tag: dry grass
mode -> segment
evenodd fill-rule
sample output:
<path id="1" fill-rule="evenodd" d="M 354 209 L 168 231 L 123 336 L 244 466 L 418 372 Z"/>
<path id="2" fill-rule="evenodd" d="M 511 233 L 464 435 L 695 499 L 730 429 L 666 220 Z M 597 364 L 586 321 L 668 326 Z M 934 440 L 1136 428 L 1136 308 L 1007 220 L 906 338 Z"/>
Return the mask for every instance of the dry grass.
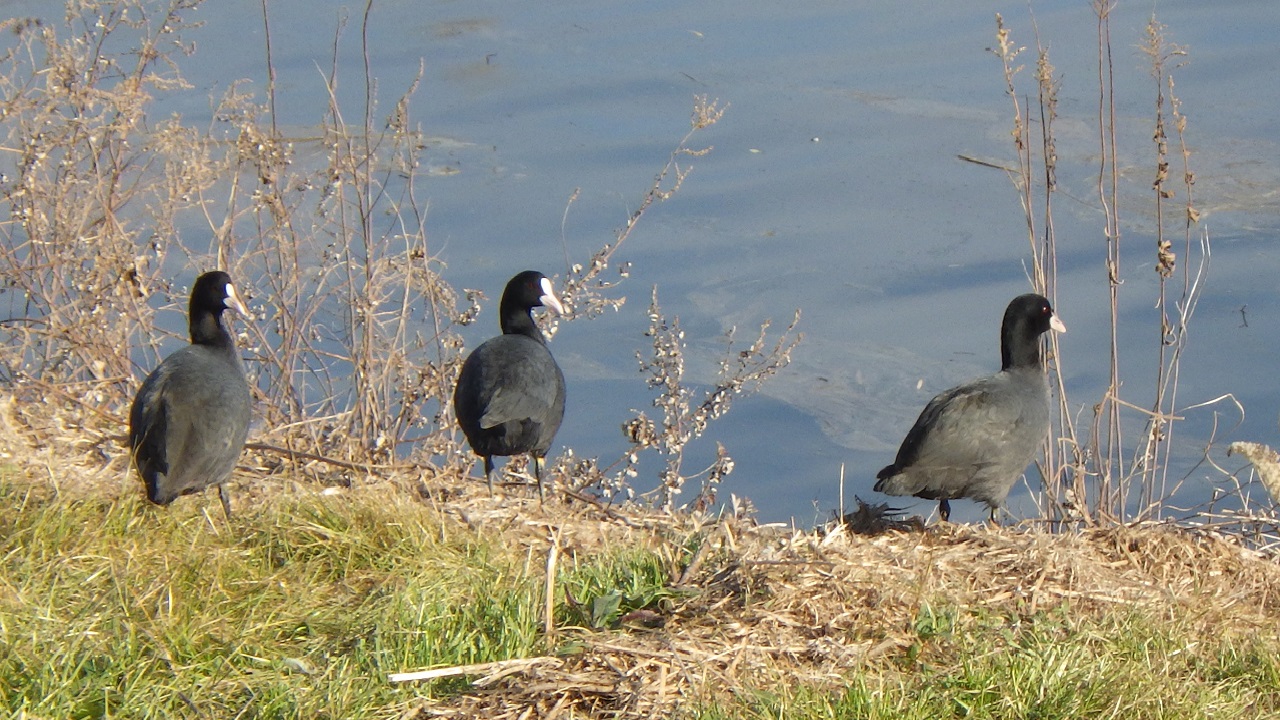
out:
<path id="1" fill-rule="evenodd" d="M 796 340 L 793 323 L 772 341 L 762 331 L 745 350 L 728 339 L 721 378 L 702 396 L 683 383 L 683 332 L 652 298 L 652 353 L 639 358 L 662 420 L 631 419 L 632 447 L 612 466 L 568 453 L 556 466 L 561 490 L 544 508 L 515 489 L 494 500 L 462 472 L 469 462 L 445 403 L 463 351 L 455 327 L 477 319 L 480 297 L 451 288 L 429 244 L 413 178 L 424 139 L 407 114 L 412 83 L 383 120 L 372 96 L 354 113 L 332 105 L 321 124 L 324 161 L 304 168 L 289 139 L 260 119 L 271 103 L 229 91 L 210 130 L 145 121 L 151 93 L 183 89 L 177 69 L 182 23 L 168 20 L 200 3 L 74 3 L 64 26 L 10 21 L 14 36 L 0 60 L 7 146 L 22 149 L 8 198 L 15 221 L 0 230 L 0 263 L 11 286 L 0 363 L 6 383 L 0 411 L 0 706 L 22 717 L 730 717 L 1112 717 L 1265 716 L 1280 710 L 1279 571 L 1273 557 L 1209 529 L 1135 523 L 1066 530 L 945 526 L 856 535 L 838 527 L 799 531 L 704 513 L 733 462 L 725 450 L 701 472 L 682 468 L 683 450 L 739 396 L 785 365 Z M 211 518 L 198 496 L 159 510 L 142 503 L 124 451 L 122 413 L 135 381 L 159 354 L 155 315 L 163 301 L 180 308 L 184 289 L 165 278 L 209 262 L 261 280 L 255 300 L 274 332 L 246 331 L 268 442 L 251 445 L 231 483 L 239 514 L 231 526 Z M 628 273 L 615 256 L 647 209 L 676 193 L 689 174 L 690 138 L 722 117 L 717 104 L 699 97 L 686 134 L 618 234 L 565 278 L 566 300 L 585 319 L 622 303 L 614 288 Z M 1125 517 L 1121 481 L 1155 502 L 1166 493 L 1162 475 L 1123 476 L 1117 402 L 1109 398 L 1098 419 L 1099 468 L 1066 454 L 1048 470 L 1065 488 L 1102 487 L 1077 503 L 1098 520 Z M 1031 240 L 1040 282 L 1052 289 L 1051 164 L 1032 174 L 1033 148 L 1053 158 L 1054 70 L 1040 54 L 1040 142 L 1032 142 L 1030 109 L 1015 107 L 1021 182 Z M 687 481 L 703 480 L 691 512 L 673 513 L 610 505 L 580 490 L 631 498 L 636 453 L 650 451 L 667 459 L 653 505 L 668 509 Z M 1169 102 L 1158 160 L 1165 169 L 1184 128 L 1163 61 L 1167 47 L 1152 41 L 1158 86 Z M 1177 372 L 1172 350 L 1158 370 L 1169 381 L 1147 411 L 1149 437 L 1167 445 Z M 399 685 L 389 675 L 426 666 L 474 665 L 461 679 Z M 137 57 L 103 55 L 107 37 L 143 48 Z M 1156 467 L 1165 451 L 1140 440 L 1137 453 Z M 204 219 L 197 240 L 179 235 L 193 214 Z M 381 201 L 395 207 L 393 223 L 379 226 Z M 1013 45 L 1001 54 L 1012 92 Z M 1199 275 L 1190 274 L 1179 297 L 1193 298 Z M 1180 342 L 1190 310 L 1174 323 Z"/>
<path id="2" fill-rule="evenodd" d="M 1040 498 L 1044 518 L 1100 524 L 1170 517 L 1182 511 L 1172 502 L 1183 482 L 1171 474 L 1170 458 L 1180 423 L 1190 412 L 1214 410 L 1230 405 L 1243 416 L 1243 409 L 1231 394 L 1194 404 L 1179 403 L 1180 364 L 1208 271 L 1211 247 L 1208 229 L 1199 225 L 1190 137 L 1195 137 L 1175 90 L 1174 76 L 1188 54 L 1170 39 L 1168 29 L 1152 15 L 1141 43 L 1154 84 L 1149 175 L 1150 204 L 1129 202 L 1117 159 L 1125 149 L 1117 128 L 1116 68 L 1111 23 L 1115 0 L 1092 0 L 1092 9 L 1097 19 L 1096 84 L 1096 199 L 1094 204 L 1104 219 L 1102 236 L 1092 239 L 1106 246 L 1102 266 L 1106 275 L 1110 313 L 1108 385 L 1099 398 L 1082 401 L 1069 396 L 1059 338 L 1049 337 L 1051 378 L 1057 389 L 1059 423 L 1040 467 L 1044 491 Z M 1007 170 L 1025 214 L 1030 253 L 1027 271 L 1030 287 L 1057 302 L 1057 238 L 1054 217 L 1059 161 L 1055 124 L 1063 75 L 1055 67 L 1033 17 L 1030 29 L 1035 44 L 1034 93 L 1020 87 L 1025 50 L 998 13 L 993 54 L 998 58 L 1011 109 L 1014 168 Z M 1135 301 L 1123 287 L 1127 278 L 1135 277 L 1135 257 L 1144 258 L 1138 268 L 1154 267 L 1159 277 L 1153 299 L 1140 301 L 1153 304 L 1160 314 L 1154 348 L 1134 348 L 1119 325 L 1122 308 Z M 1135 252 L 1129 217 L 1136 212 L 1149 213 L 1156 221 L 1152 237 L 1155 253 Z M 1151 372 L 1153 397 L 1136 398 L 1124 389 L 1124 380 Z M 1212 437 L 1203 452 L 1212 450 Z"/>
<path id="3" fill-rule="evenodd" d="M 1064 697 L 1041 717 L 1073 717 L 1104 701 L 1126 709 L 1125 717 L 1198 716 L 1209 703 L 1259 717 L 1280 708 L 1280 666 L 1273 661 L 1280 637 L 1280 569 L 1274 558 L 1214 532 L 1159 523 L 1051 533 L 1031 529 L 954 526 L 856 536 L 837 524 L 811 531 L 753 524 L 751 519 L 613 508 L 565 495 L 541 507 L 528 492 L 490 499 L 476 480 L 400 470 L 372 473 L 337 495 L 293 466 L 265 477 L 258 468 L 235 475 L 236 498 L 254 498 L 229 529 L 207 512 L 217 502 L 196 496 L 160 512 L 140 502 L 117 443 L 90 439 L 72 422 L 7 401 L 0 426 L 7 498 L 22 498 L 0 517 L 24 548 L 10 547 L 0 568 L 0 631 L 14 654 L 91 625 L 101 652 L 128 655 L 140 644 L 169 648 L 162 675 L 185 693 L 191 716 L 241 712 L 280 718 L 295 712 L 347 717 L 618 717 L 826 717 L 810 705 L 843 701 L 867 717 L 934 717 L 961 701 L 979 717 L 1026 713 L 1010 673 L 1046 672 L 1048 689 Z M 53 612 L 38 592 L 42 572 L 65 575 L 67 565 L 92 565 L 98 557 L 119 594 L 93 612 Z M 476 587 L 459 579 L 423 590 L 424 577 L 456 570 L 499 598 L 515 592 L 519 606 L 496 615 L 464 616 L 465 632 L 422 613 L 470 606 Z M 174 609 L 90 620 L 128 598 L 158 603 L 160 567 L 186 578 L 163 581 L 196 627 L 183 626 Z M 462 678 L 428 683 L 390 683 L 390 674 L 443 664 L 490 663 L 525 658 L 534 662 L 476 668 Z M 588 622 L 588 605 L 610 588 L 622 589 L 623 607 L 599 623 Z M 235 644 L 184 656 L 211 624 L 236 633 Z M 541 607 L 548 557 L 555 557 L 550 623 Z M 261 551 L 291 564 L 260 570 L 238 568 Z M 308 618 L 307 638 L 280 630 L 297 612 Z M 114 699 L 125 708 L 149 676 L 143 672 Z M 1064 691 L 1084 670 L 1095 675 L 1088 693 Z M 94 527 L 71 541 L 59 516 Z M 289 692 L 326 700 L 276 705 Z M 32 624 L 42 629 L 39 638 L 7 634 Z M 380 651 L 357 641 L 376 628 Z M 222 668 L 208 687 L 203 662 Z M 276 599 L 242 599 L 243 586 Z M 244 666 L 246 654 L 275 670 Z M 31 561 L 32 548 L 47 548 L 40 562 Z M 412 636 L 404 647 L 389 638 Z"/>
<path id="4" fill-rule="evenodd" d="M 889 683 L 897 674 L 917 672 L 926 663 L 939 675 L 964 661 L 951 641 L 922 639 L 921 618 L 941 610 L 954 614 L 946 633 L 952 635 L 999 630 L 1010 633 L 1007 643 L 992 643 L 989 652 L 1012 652 L 1023 629 L 1055 617 L 1071 627 L 1104 626 L 1118 616 L 1176 623 L 1180 632 L 1202 639 L 1274 637 L 1280 629 L 1280 568 L 1226 538 L 1167 526 L 1120 527 L 1062 535 L 955 526 L 924 533 L 894 533 L 870 539 L 840 533 L 786 532 L 725 522 L 712 535 L 718 558 L 693 580 L 693 597 L 673 604 L 660 630 L 634 629 L 579 637 L 581 653 L 533 666 L 515 676 L 479 683 L 477 689 L 443 701 L 424 703 L 420 717 L 431 717 L 462 709 L 467 716 L 507 718 L 552 716 L 558 708 L 570 717 L 657 717 L 755 688 L 814 686 L 837 690 L 856 674 L 872 674 Z M 598 523 L 589 531 L 614 535 L 612 542 L 633 542 L 635 531 Z"/>
<path id="5" fill-rule="evenodd" d="M 459 328 L 481 319 L 483 293 L 453 287 L 428 231 L 425 169 L 434 146 L 410 112 L 423 67 L 384 110 L 370 66 L 343 67 L 336 60 L 352 33 L 334 28 L 332 65 L 324 71 L 330 100 L 311 137 L 286 136 L 275 123 L 276 84 L 268 81 L 264 98 L 249 93 L 250 83 L 229 79 L 206 129 L 176 115 L 155 118 L 157 98 L 190 91 L 180 69 L 193 49 L 183 35 L 200 22 L 203 0 L 109 0 L 68 3 L 61 18 L 13 19 L 0 23 L 9 33 L 0 44 L 0 150 L 13 160 L 12 179 L 0 183 L 12 221 L 0 224 L 0 380 L 20 403 L 56 402 L 62 417 L 100 445 L 117 427 L 140 381 L 169 348 L 162 331 L 186 306 L 187 280 L 212 267 L 230 271 L 255 317 L 236 327 L 256 402 L 249 464 L 268 474 L 294 462 L 310 477 L 343 486 L 398 463 L 457 475 L 475 460 L 457 428 L 449 400 L 465 352 Z M 689 412 L 693 430 L 661 428 L 650 445 L 637 444 L 616 461 L 567 451 L 550 469 L 551 482 L 632 497 L 658 484 L 656 502 L 669 506 L 686 481 L 703 475 L 680 469 L 680 454 L 730 403 L 787 364 L 795 336 L 789 331 L 776 346 L 767 346 L 761 339 L 723 372 L 715 392 Z M 582 263 L 565 256 L 567 272 L 558 279 L 571 321 L 590 319 L 625 302 L 618 286 L 629 274 L 619 252 L 650 209 L 675 195 L 709 148 L 689 144 L 725 115 L 715 99 L 697 97 L 685 132 L 621 227 Z M 687 403 L 691 390 L 681 379 L 684 338 L 672 342 L 673 356 L 654 359 L 655 405 Z M 651 449 L 672 456 L 668 473 L 637 490 L 631 457 Z M 712 503 L 717 482 L 733 468 L 724 451 L 694 502 Z M 340 82 L 364 87 L 363 102 L 342 108 L 336 88 Z M 262 4 L 268 77 L 273 78 L 270 15 Z M 372 3 L 367 3 L 358 39 L 367 59 Z M 495 287 L 519 267 L 494 278 Z"/>

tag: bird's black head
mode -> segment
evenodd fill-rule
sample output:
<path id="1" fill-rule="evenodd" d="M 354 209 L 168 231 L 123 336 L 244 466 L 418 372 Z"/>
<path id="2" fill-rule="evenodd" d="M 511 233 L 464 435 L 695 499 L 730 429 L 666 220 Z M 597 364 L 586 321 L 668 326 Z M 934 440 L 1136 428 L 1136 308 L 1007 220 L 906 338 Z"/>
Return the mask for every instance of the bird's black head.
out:
<path id="1" fill-rule="evenodd" d="M 248 310 L 239 297 L 229 275 L 222 271 L 214 271 L 205 273 L 198 277 L 193 287 L 189 305 L 189 319 L 192 342 L 198 344 L 206 344 L 219 341 L 226 332 L 221 323 L 222 313 L 228 309 L 234 309 L 243 317 L 249 317 Z"/>
<path id="2" fill-rule="evenodd" d="M 532 320 L 531 309 L 535 307 L 546 307 L 557 314 L 564 314 L 564 308 L 554 291 L 550 279 L 539 272 L 530 270 L 519 273 L 506 284 L 500 303 L 500 322 L 503 332 L 507 334 L 514 333 L 530 334 L 531 329 L 537 338 L 542 337 Z"/>
<path id="3" fill-rule="evenodd" d="M 1006 309 L 1002 323 L 1001 344 L 1003 369 L 1038 365 L 1040 360 L 1039 337 L 1047 331 L 1066 332 L 1066 327 L 1055 314 L 1048 299 L 1038 294 L 1030 293 L 1015 297 Z"/>

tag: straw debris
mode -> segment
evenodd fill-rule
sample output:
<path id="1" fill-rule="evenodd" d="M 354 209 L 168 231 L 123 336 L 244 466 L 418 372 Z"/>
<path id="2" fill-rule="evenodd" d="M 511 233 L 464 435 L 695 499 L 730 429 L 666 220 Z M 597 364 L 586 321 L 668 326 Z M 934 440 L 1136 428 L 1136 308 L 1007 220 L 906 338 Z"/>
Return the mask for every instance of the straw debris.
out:
<path id="1" fill-rule="evenodd" d="M 489 497 L 481 480 L 408 467 L 376 468 L 353 474 L 348 487 L 326 487 L 303 470 L 317 461 L 276 458 L 272 475 L 256 455 L 237 471 L 235 493 L 250 497 L 226 540 L 199 553 L 232 551 L 254 537 L 256 517 L 275 528 L 295 517 L 292 509 L 323 495 L 326 511 L 351 518 L 325 526 L 304 518 L 282 528 L 281 537 L 305 542 L 312 556 L 331 543 L 341 556 L 351 533 L 378 532 L 372 525 L 427 527 L 432 537 L 466 537 L 521 559 L 529 586 L 555 597 L 530 604 L 541 614 L 551 607 L 554 634 L 545 632 L 546 616 L 528 623 L 543 635 L 528 654 L 454 667 L 386 667 L 356 676 L 400 701 L 379 711 L 408 720 L 446 717 L 525 718 L 640 718 L 676 716 L 762 688 L 810 686 L 840 692 L 854 675 L 886 681 L 916 673 L 925 662 L 936 672 L 959 672 L 965 637 L 981 635 L 1015 653 L 1022 634 L 1057 623 L 1097 629 L 1116 616 L 1176 620 L 1181 632 L 1204 638 L 1280 636 L 1280 569 L 1273 556 L 1209 528 L 1152 523 L 1048 532 L 1040 526 L 995 527 L 942 524 L 921 529 L 918 519 L 897 519 L 887 508 L 862 502 L 857 512 L 882 519 L 873 533 L 836 521 L 811 531 L 755 523 L 748 517 L 659 512 L 630 505 L 610 505 L 567 489 L 540 505 L 531 491 L 509 486 L 502 497 Z M 39 405 L 4 399 L 0 406 L 0 444 L 9 464 L 8 482 L 28 484 L 41 497 L 71 494 L 131 515 L 146 506 L 123 497 L 139 491 L 127 468 L 122 442 L 101 428 L 89 434 L 55 404 Z M 667 579 L 660 600 L 591 629 L 564 620 L 571 603 L 567 572 L 622 550 L 642 550 L 659 558 Z M 403 590 L 372 567 L 348 565 L 336 581 L 352 602 L 351 587 L 364 583 L 392 594 Z M 292 672 L 298 682 L 325 683 L 341 649 L 301 659 L 312 672 Z M 420 628 L 396 626 L 379 632 L 422 633 Z M 142 517 L 127 522 L 153 526 L 162 518 Z M 241 637 L 241 642 L 272 644 L 272 638 Z M 214 506 L 211 497 L 184 502 Z M 392 539 L 359 543 L 397 546 Z M 220 535 L 225 531 L 211 523 L 205 532 Z"/>
<path id="2" fill-rule="evenodd" d="M 463 717 L 515 718 L 538 717 L 665 717 L 722 694 L 799 683 L 840 688 L 851 671 L 892 668 L 920 643 L 920 621 L 945 607 L 957 615 L 951 633 L 993 621 L 1014 632 L 1048 614 L 1063 613 L 1079 619 L 1119 613 L 1183 617 L 1204 635 L 1280 630 L 1280 570 L 1271 558 L 1211 531 L 1155 523 L 1049 534 L 1038 530 L 946 525 L 922 531 L 889 530 L 875 536 L 857 535 L 837 523 L 808 533 L 726 519 L 705 533 L 711 547 L 694 578 L 683 578 L 691 591 L 665 611 L 660 628 L 626 626 L 610 631 L 571 630 L 573 652 L 541 660 L 497 680 L 484 679 L 457 696 L 420 702 L 404 718 Z M 640 542 L 659 547 L 698 529 L 692 518 L 639 514 L 624 524 L 555 509 L 549 513 L 566 537 L 573 536 L 580 550 Z"/>

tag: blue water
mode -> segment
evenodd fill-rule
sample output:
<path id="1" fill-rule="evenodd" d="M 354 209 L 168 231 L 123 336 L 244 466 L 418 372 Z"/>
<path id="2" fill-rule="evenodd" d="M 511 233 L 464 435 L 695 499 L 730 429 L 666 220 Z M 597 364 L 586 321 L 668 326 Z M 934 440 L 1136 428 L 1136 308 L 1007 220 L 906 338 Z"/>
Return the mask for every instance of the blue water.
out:
<path id="1" fill-rule="evenodd" d="M 776 3 L 751 0 L 521 3 L 377 1 L 368 36 L 383 116 L 423 63 L 426 71 L 411 112 L 435 143 L 428 152 L 427 232 L 453 286 L 483 289 L 495 302 L 466 337 L 472 346 L 497 330 L 492 310 L 505 279 L 527 267 L 558 275 L 613 238 L 687 128 L 693 95 L 707 95 L 730 107 L 722 122 L 694 138 L 694 146 L 711 147 L 675 198 L 650 210 L 618 258 L 634 263 L 622 312 L 562 327 L 553 345 L 570 384 L 569 413 L 556 445 L 611 461 L 624 447 L 618 425 L 652 398 L 636 368 L 651 285 L 687 331 L 693 380 L 710 383 L 721 332 L 734 325 L 748 338 L 765 318 L 778 330 L 800 308 L 805 336 L 792 365 L 722 419 L 690 451 L 692 468 L 722 441 L 738 464 L 722 491 L 752 497 L 762 519 L 810 524 L 836 508 L 842 464 L 846 497 L 875 498 L 869 487 L 929 396 L 953 384 L 998 367 L 998 321 L 1007 299 L 1025 290 L 1026 226 L 1016 193 L 1003 172 L 956 159 L 958 154 L 1011 164 L 1011 105 L 992 46 L 999 11 L 1020 45 L 1035 45 L 1032 17 L 1025 2 Z M 1233 470 L 1242 464 L 1222 457 L 1230 438 L 1279 443 L 1273 365 L 1280 336 L 1275 238 L 1280 221 L 1276 163 L 1280 94 L 1274 91 L 1280 3 L 1187 1 L 1119 4 L 1112 25 L 1123 168 L 1124 266 L 1120 315 L 1126 400 L 1148 405 L 1155 347 L 1150 135 L 1154 84 L 1138 45 L 1152 8 L 1189 55 L 1174 75 L 1189 125 L 1199 207 L 1213 238 L 1213 259 L 1182 367 L 1180 408 L 1232 392 L 1247 409 L 1243 422 L 1224 411 L 1211 454 Z M 1057 309 L 1071 331 L 1060 340 L 1068 395 L 1084 423 L 1106 384 L 1108 323 L 1101 214 L 1096 191 L 1096 22 L 1088 2 L 1032 2 L 1034 20 L 1063 82 L 1057 123 L 1060 193 L 1055 203 L 1060 272 Z M 355 117 L 363 95 L 358 6 L 308 0 L 270 2 L 280 123 L 288 132 L 307 136 L 323 116 L 337 18 L 349 18 L 339 43 L 339 98 Z M 209 99 L 242 77 L 260 94 L 266 86 L 261 4 L 253 0 L 221 0 L 198 11 L 197 53 L 183 68 L 195 89 L 162 100 L 196 127 L 209 124 Z M 1213 409 L 1192 411 L 1180 429 L 1179 476 L 1193 466 L 1214 425 Z M 1187 506 L 1205 497 L 1221 475 L 1201 467 L 1185 483 Z M 1022 55 L 1021 93 L 1033 93 L 1034 46 Z M 954 517 L 974 520 L 982 509 L 961 502 Z M 658 463 L 649 463 L 637 485 L 651 488 Z M 1033 513 L 1025 498 L 1013 498 L 1014 515 Z M 897 501 L 925 513 L 932 502 Z"/>

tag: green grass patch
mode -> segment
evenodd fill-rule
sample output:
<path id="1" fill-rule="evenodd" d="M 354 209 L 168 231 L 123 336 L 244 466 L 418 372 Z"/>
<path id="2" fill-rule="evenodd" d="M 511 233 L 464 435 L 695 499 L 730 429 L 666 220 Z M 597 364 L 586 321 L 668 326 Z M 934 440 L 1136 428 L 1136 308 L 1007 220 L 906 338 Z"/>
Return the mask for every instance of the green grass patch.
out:
<path id="1" fill-rule="evenodd" d="M 873 665 L 850 675 L 846 685 L 802 683 L 755 692 L 699 709 L 693 716 L 699 720 L 831 720 L 847 718 L 919 720 L 943 718 L 1054 720 L 1097 718 L 1179 720 L 1185 718 L 1274 718 L 1280 711 L 1280 663 L 1274 651 L 1274 641 L 1251 637 L 1197 637 L 1182 623 L 1121 612 L 1101 617 L 1074 619 L 1061 612 L 1024 619 L 969 614 L 958 608 L 943 613 L 934 607 L 915 626 L 921 642 L 887 666 Z M 955 617 L 962 624 L 945 633 L 937 633 L 935 619 L 941 615 Z"/>
<path id="2" fill-rule="evenodd" d="M 55 718 L 130 717 L 370 718 L 400 716 L 423 696 L 461 704 L 468 677 L 401 685 L 386 682 L 391 672 L 529 657 L 591 647 L 593 637 L 663 652 L 667 632 L 690 643 L 684 624 L 712 638 L 716 621 L 737 628 L 768 616 L 769 607 L 726 602 L 711 589 L 682 598 L 667 587 L 681 547 L 658 552 L 638 543 L 565 553 L 557 577 L 557 647 L 547 647 L 542 632 L 544 561 L 499 525 L 470 528 L 395 490 L 272 498 L 241 513 L 228 528 L 211 498 L 189 498 L 162 510 L 131 494 L 119 500 L 60 497 L 0 478 L 0 714 Z M 1117 718 L 1126 720 L 1280 716 L 1280 664 L 1275 637 L 1223 613 L 1221 632 L 1205 633 L 1205 619 L 1161 611 L 1064 604 L 1032 615 L 1021 614 L 1015 602 L 992 607 L 961 605 L 936 596 L 907 614 L 885 614 L 886 627 L 867 624 L 859 636 L 873 643 L 908 632 L 898 649 L 835 675 L 827 667 L 783 655 L 739 667 L 746 675 L 688 691 L 699 704 L 681 706 L 679 716 L 699 720 L 740 719 Z M 646 619 L 667 619 L 678 604 L 680 621 L 657 630 Z"/>
<path id="3" fill-rule="evenodd" d="M 612 554 L 592 558 L 588 563 L 577 562 L 560 575 L 559 582 L 567 596 L 557 616 L 557 623 L 597 629 L 617 626 L 621 618 L 637 611 L 652 610 L 656 612 L 664 609 L 676 593 L 666 586 L 670 579 L 670 568 L 665 560 L 648 549 L 628 548 Z"/>
<path id="4" fill-rule="evenodd" d="M 211 522 L 198 498 L 159 510 L 130 497 L 119 502 L 55 500 L 6 483 L 0 485 L 3 536 L 0 540 L 0 709 L 46 717 L 170 717 L 196 714 L 230 718 L 249 708 L 253 717 L 349 717 L 428 692 L 449 692 L 451 684 L 399 688 L 386 684 L 386 673 L 415 667 L 459 664 L 529 656 L 540 652 L 541 579 L 527 576 L 523 555 L 453 526 L 443 527 L 431 509 L 406 501 L 314 497 L 274 502 L 255 515 L 241 514 L 229 530 L 219 517 Z"/>

